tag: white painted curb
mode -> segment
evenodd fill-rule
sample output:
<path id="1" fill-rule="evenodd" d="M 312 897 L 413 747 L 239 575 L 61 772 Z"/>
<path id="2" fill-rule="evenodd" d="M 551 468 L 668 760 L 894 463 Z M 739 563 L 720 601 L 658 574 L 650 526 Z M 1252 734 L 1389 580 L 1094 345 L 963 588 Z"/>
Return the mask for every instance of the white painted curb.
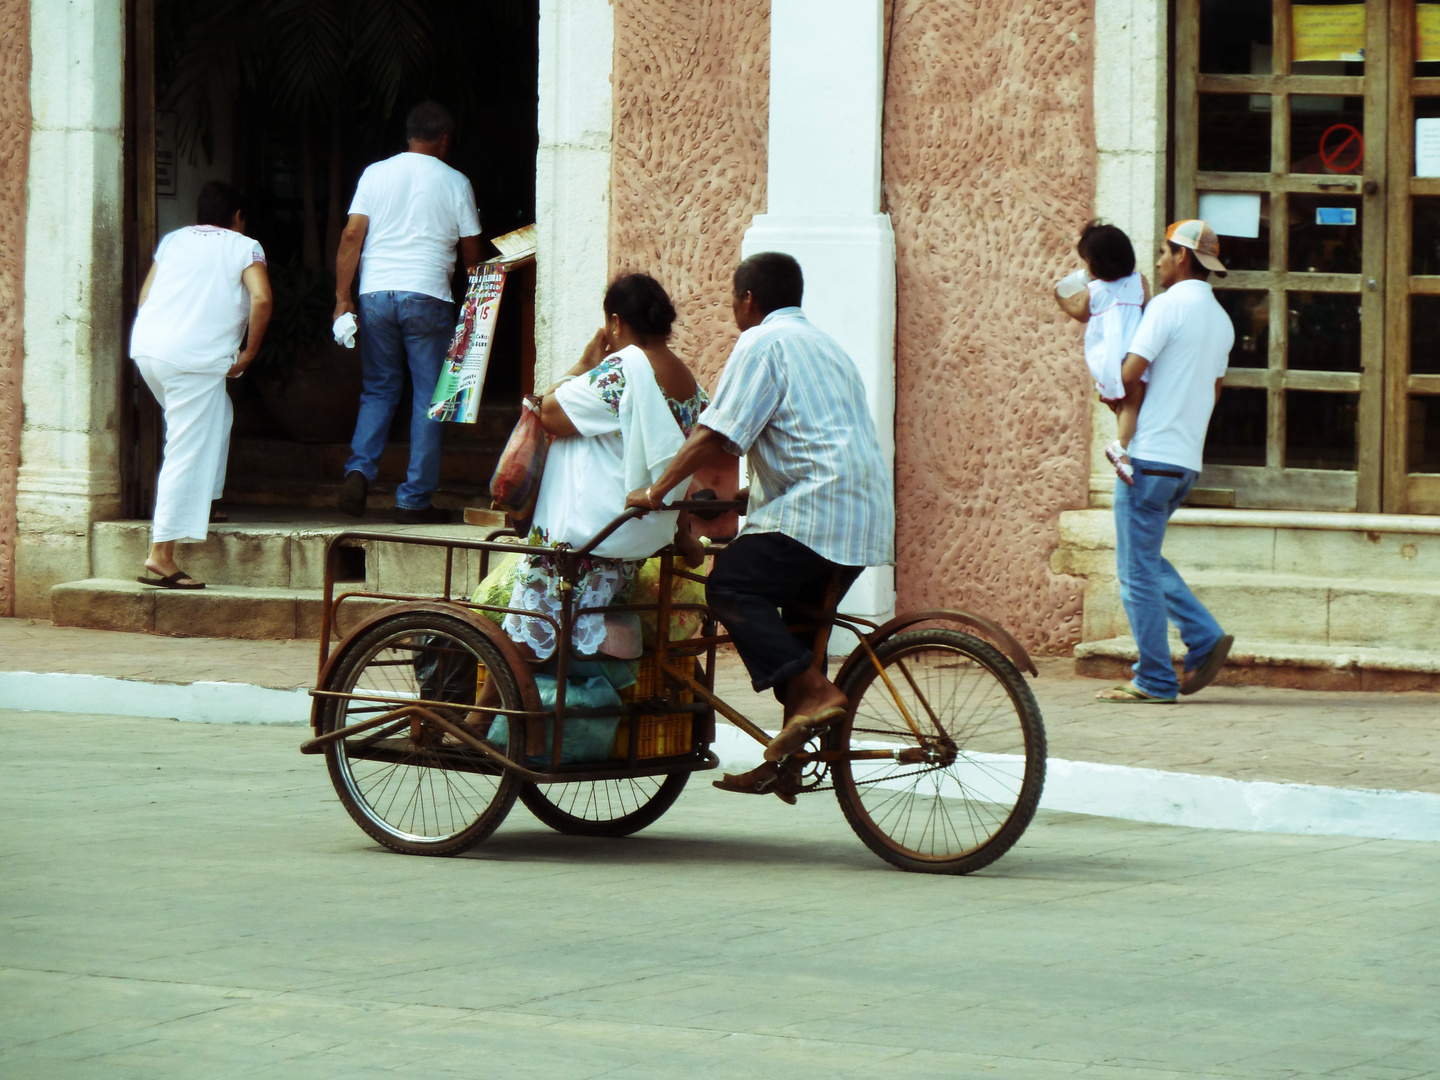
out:
<path id="1" fill-rule="evenodd" d="M 283 690 L 231 682 L 160 683 L 72 673 L 10 672 L 0 672 L 0 707 L 17 710 L 164 718 L 221 723 L 309 723 L 311 699 L 306 689 Z"/>
<path id="2" fill-rule="evenodd" d="M 1293 783 L 1264 782 L 1050 758 L 1041 808 L 1163 824 L 1247 831 L 1351 836 L 1440 842 L 1440 795 L 1422 792 L 1367 789 L 1349 789 Z"/>
<path id="3" fill-rule="evenodd" d="M 1302 784 L 1243 781 L 1221 777 L 1049 758 L 1041 809 L 1187 827 L 1318 835 L 1336 835 L 1420 841 L 1440 841 L 1440 795 L 1421 792 L 1338 788 Z M 760 746 L 737 729 L 720 724 L 714 747 L 726 771 L 746 771 L 761 762 Z"/>
<path id="4" fill-rule="evenodd" d="M 1160 824 L 1245 831 L 1348 836 L 1440 842 L 1440 795 L 1421 792 L 1336 788 L 1312 785 L 1246 781 L 1210 776 L 1050 758 L 1040 808 Z M 216 723 L 308 723 L 311 699 L 305 689 L 283 690 L 229 682 L 158 683 L 70 673 L 0 672 L 0 709 L 165 718 Z M 760 746 L 737 729 L 721 723 L 714 746 L 726 771 L 744 771 L 760 763 Z"/>

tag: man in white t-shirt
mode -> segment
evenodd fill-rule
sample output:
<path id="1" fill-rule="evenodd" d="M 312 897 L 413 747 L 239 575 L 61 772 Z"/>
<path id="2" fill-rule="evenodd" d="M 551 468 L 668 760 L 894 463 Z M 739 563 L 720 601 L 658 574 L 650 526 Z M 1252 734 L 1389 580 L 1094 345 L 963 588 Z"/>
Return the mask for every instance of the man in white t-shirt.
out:
<path id="1" fill-rule="evenodd" d="M 374 481 L 393 414 L 402 394 L 407 366 L 413 388 L 409 466 L 406 480 L 397 488 L 395 518 L 404 524 L 448 522 L 450 514 L 430 504 L 439 479 L 443 425 L 426 415 L 455 325 L 450 286 L 458 249 L 468 271 L 481 261 L 480 229 L 472 187 L 464 175 L 444 163 L 450 148 L 454 124 L 449 113 L 435 102 L 422 102 L 406 116 L 408 151 L 369 166 L 360 178 L 337 255 L 336 278 L 337 301 L 334 318 L 357 311 L 350 294 L 358 263 L 360 274 L 358 321 L 363 383 L 359 415 L 339 499 L 340 509 L 354 516 L 363 516 L 369 485 Z"/>
<path id="2" fill-rule="evenodd" d="M 1148 303 L 1121 373 L 1128 397 L 1144 395 L 1129 453 L 1134 472 L 1133 486 L 1117 481 L 1114 501 L 1120 593 L 1139 652 L 1131 683 L 1097 693 L 1100 700 L 1135 703 L 1174 702 L 1178 693 L 1191 694 L 1213 681 L 1233 642 L 1162 554 L 1166 525 L 1195 483 L 1202 464 L 1203 444 L 1234 341 L 1233 323 L 1214 296 L 1208 277 L 1212 271 L 1224 275 L 1216 233 L 1204 221 L 1188 220 L 1170 225 L 1157 265 L 1157 281 L 1166 290 Z M 1167 620 L 1176 623 L 1187 649 L 1185 685 L 1179 685 L 1170 655 Z"/>

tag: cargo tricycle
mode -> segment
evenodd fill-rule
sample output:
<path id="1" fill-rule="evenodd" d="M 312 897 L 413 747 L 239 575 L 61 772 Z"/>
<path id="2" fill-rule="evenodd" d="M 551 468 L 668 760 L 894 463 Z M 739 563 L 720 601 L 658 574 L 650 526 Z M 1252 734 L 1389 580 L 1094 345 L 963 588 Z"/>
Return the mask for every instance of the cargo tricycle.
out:
<path id="1" fill-rule="evenodd" d="M 655 628 L 618 702 L 577 706 L 572 674 L 592 662 L 558 647 L 547 680 L 537 675 L 496 621 L 513 609 L 456 595 L 456 560 L 486 576 L 492 556 L 536 551 L 509 529 L 474 538 L 350 531 L 335 536 L 327 549 L 318 677 L 313 691 L 312 735 L 301 751 L 325 756 L 334 788 L 351 817 L 370 837 L 396 852 L 449 856 L 471 848 L 494 832 L 518 799 L 543 823 L 564 833 L 600 837 L 631 835 L 656 821 L 676 800 L 693 774 L 717 768 L 717 716 L 756 742 L 755 761 L 773 736 L 715 693 L 717 656 L 730 639 L 702 604 L 675 599 L 678 582 L 704 582 L 668 547 L 659 552 L 659 597 L 654 603 L 610 605 L 606 612 L 635 611 Z M 834 634 L 847 631 L 856 641 L 833 678 L 849 700 L 845 714 L 782 762 L 774 778 L 755 786 L 786 798 L 832 790 L 853 832 L 879 857 L 906 871 L 963 875 L 989 865 L 1016 842 L 1034 816 L 1045 776 L 1046 744 L 1042 715 L 1022 673 L 1038 674 L 1024 648 L 996 622 L 961 610 L 932 609 L 905 613 L 881 624 L 839 612 L 834 584 L 824 605 L 793 631 L 813 634 L 816 663 L 824 663 Z M 387 543 L 444 549 L 443 587 L 437 596 L 400 595 L 336 583 L 346 550 Z M 529 610 L 515 613 L 549 621 L 559 642 L 568 643 L 579 609 L 574 587 L 582 558 L 640 510 L 628 510 L 580 548 L 550 548 L 562 573 L 560 618 Z M 671 508 L 705 513 L 743 511 L 744 504 L 709 500 L 672 503 Z M 359 624 L 340 636 L 341 616 Z"/>

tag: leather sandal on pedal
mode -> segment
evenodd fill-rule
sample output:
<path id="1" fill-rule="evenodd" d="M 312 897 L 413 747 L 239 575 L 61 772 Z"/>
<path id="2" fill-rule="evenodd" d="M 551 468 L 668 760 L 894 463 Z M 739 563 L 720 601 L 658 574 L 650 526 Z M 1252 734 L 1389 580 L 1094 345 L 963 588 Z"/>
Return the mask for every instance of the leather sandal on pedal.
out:
<path id="1" fill-rule="evenodd" d="M 789 805 L 795 805 L 797 801 L 793 781 L 775 762 L 765 762 L 753 770 L 740 774 L 724 774 L 721 780 L 712 781 L 712 786 L 721 790 L 758 795 L 773 794 Z"/>
<path id="2" fill-rule="evenodd" d="M 821 710 L 810 716 L 796 716 L 787 721 L 781 732 L 774 737 L 768 745 L 763 756 L 767 762 L 776 762 L 799 750 L 813 737 L 845 714 L 846 706 L 836 705 Z"/>

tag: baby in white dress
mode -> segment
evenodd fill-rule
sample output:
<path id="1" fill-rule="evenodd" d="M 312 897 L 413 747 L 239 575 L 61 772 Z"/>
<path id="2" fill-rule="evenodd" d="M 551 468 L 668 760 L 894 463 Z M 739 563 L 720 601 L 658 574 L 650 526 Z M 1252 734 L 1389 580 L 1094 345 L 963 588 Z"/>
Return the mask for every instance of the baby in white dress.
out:
<path id="1" fill-rule="evenodd" d="M 1148 283 L 1135 269 L 1135 254 L 1128 236 L 1116 226 L 1093 221 L 1086 225 L 1077 243 L 1077 249 L 1087 268 L 1069 275 L 1057 284 L 1055 294 L 1059 306 L 1071 317 L 1086 324 L 1084 347 L 1086 361 L 1101 399 L 1117 413 L 1118 438 L 1105 451 L 1123 481 L 1133 484 L 1133 475 L 1126 449 L 1134 432 L 1144 388 L 1127 398 L 1122 379 L 1123 363 L 1149 297 Z"/>

